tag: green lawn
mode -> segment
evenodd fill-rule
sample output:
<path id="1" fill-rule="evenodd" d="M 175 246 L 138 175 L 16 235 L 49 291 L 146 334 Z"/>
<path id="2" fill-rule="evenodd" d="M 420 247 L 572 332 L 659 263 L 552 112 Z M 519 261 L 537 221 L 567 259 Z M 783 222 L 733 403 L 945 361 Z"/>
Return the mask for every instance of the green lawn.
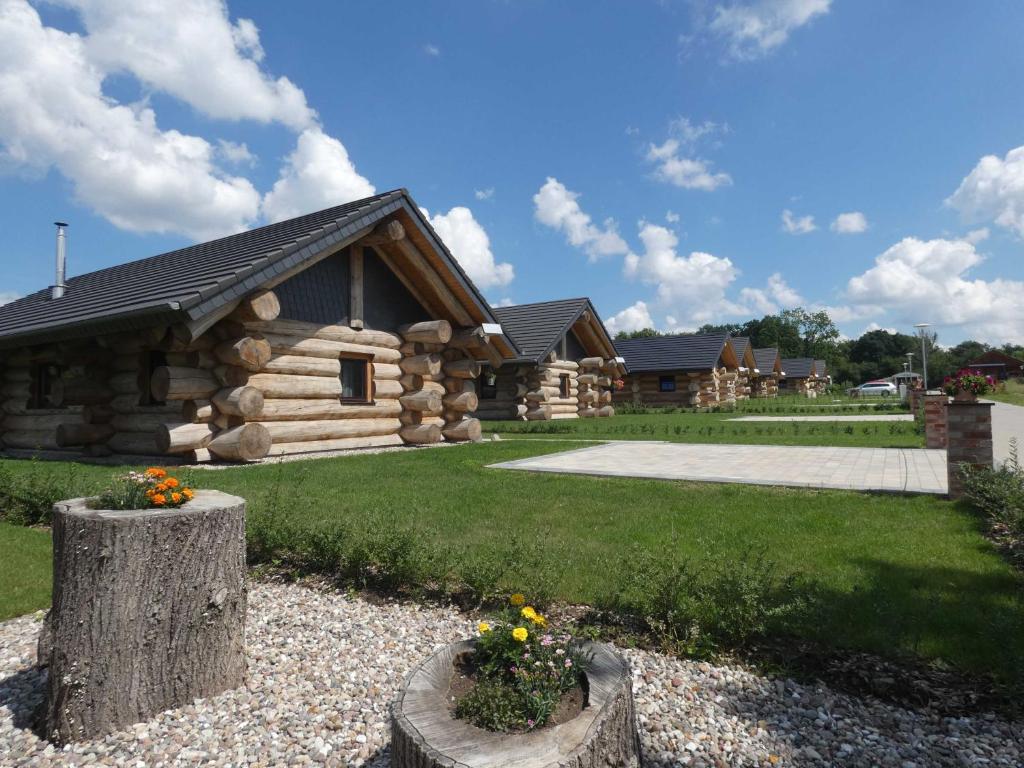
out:
<path id="1" fill-rule="evenodd" d="M 891 447 L 923 447 L 923 433 L 915 422 L 737 422 L 730 419 L 763 413 L 768 416 L 779 416 L 794 413 L 801 415 L 825 415 L 833 412 L 867 416 L 871 411 L 846 408 L 827 410 L 821 407 L 812 410 L 808 406 L 788 407 L 781 405 L 776 410 L 771 406 L 763 406 L 767 411 L 758 411 L 751 407 L 713 413 L 684 411 L 640 414 L 618 413 L 612 418 L 600 418 L 541 421 L 483 421 L 484 432 L 519 437 L 556 437 L 603 440 L 659 440 L 676 442 Z M 904 411 L 886 410 L 878 413 L 889 415 Z"/>
<path id="2" fill-rule="evenodd" d="M 240 494 L 250 500 L 250 533 L 269 557 L 282 556 L 288 548 L 288 536 L 274 540 L 274 532 L 291 528 L 328 533 L 343 526 L 346 535 L 376 541 L 391 531 L 405 531 L 444 568 L 453 567 L 463 578 L 519 552 L 549 575 L 558 597 L 575 602 L 592 602 L 613 587 L 620 568 L 627 567 L 633 545 L 654 551 L 672 545 L 695 565 L 733 562 L 751 547 L 764 550 L 785 571 L 798 570 L 812 580 L 820 597 L 813 612 L 785 629 L 830 646 L 940 658 L 968 670 L 994 672 L 1024 682 L 1024 580 L 1007 565 L 980 534 L 975 518 L 952 503 L 929 497 L 534 474 L 488 469 L 486 464 L 577 447 L 572 443 L 510 441 L 457 447 L 308 461 L 195 473 L 198 485 Z M 3 526 L 0 552 L 17 551 L 24 562 L 8 568 L 36 588 L 23 594 L 17 611 L 45 607 L 49 561 L 44 534 Z M 0 461 L 0 471 L 15 479 L 36 472 L 74 482 L 75 494 L 99 490 L 112 468 Z M 13 600 L 8 578 L 2 589 L 5 602 Z M 507 587 L 518 584 L 516 571 L 505 575 Z"/>
<path id="3" fill-rule="evenodd" d="M 1014 405 L 1024 406 L 1024 383 L 1013 380 L 1009 380 L 1001 385 L 1000 390 L 984 397 Z"/>
<path id="4" fill-rule="evenodd" d="M 49 606 L 51 586 L 51 548 L 50 537 L 47 531 L 23 527 L 0 522 L 0 621 Z"/>

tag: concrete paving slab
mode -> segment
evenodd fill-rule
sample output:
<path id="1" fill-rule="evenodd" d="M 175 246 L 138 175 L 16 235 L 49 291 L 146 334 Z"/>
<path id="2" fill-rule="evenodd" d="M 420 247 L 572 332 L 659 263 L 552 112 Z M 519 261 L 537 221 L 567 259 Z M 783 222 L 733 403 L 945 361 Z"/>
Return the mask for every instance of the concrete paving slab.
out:
<path id="1" fill-rule="evenodd" d="M 995 402 L 992 414 L 993 444 L 994 461 L 998 465 L 1010 458 L 1011 437 L 1017 440 L 1018 460 L 1024 464 L 1024 407 L 999 402 Z"/>
<path id="2" fill-rule="evenodd" d="M 786 486 L 851 490 L 947 494 L 946 453 L 941 450 L 913 449 L 715 444 L 693 444 L 645 441 L 621 441 L 558 453 L 489 465 L 494 468 L 527 471 L 657 479 Z"/>
<path id="3" fill-rule="evenodd" d="M 823 415 L 803 416 L 795 415 L 773 416 L 748 416 L 731 418 L 726 421 L 739 422 L 914 422 L 914 417 L 910 414 L 886 414 L 880 413 L 876 415 L 859 414 L 855 415 Z"/>

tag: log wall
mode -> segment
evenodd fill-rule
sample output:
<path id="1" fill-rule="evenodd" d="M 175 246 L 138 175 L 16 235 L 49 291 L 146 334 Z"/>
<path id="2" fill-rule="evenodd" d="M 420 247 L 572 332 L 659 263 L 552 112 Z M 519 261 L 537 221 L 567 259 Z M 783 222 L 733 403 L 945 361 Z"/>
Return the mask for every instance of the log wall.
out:
<path id="1" fill-rule="evenodd" d="M 734 404 L 738 398 L 737 389 L 738 371 L 723 367 L 698 371 L 673 371 L 629 374 L 624 379 L 625 387 L 614 394 L 614 400 L 620 402 L 631 402 L 638 406 L 669 407 L 711 408 L 716 406 Z M 661 392 L 661 376 L 671 376 L 675 384 L 675 391 Z"/>
<path id="2" fill-rule="evenodd" d="M 480 401 L 477 414 L 483 420 L 550 420 L 613 415 L 611 390 L 614 377 L 618 375 L 617 363 L 594 357 L 576 361 L 560 359 L 553 352 L 539 364 L 504 365 L 496 371 L 496 397 Z M 562 377 L 568 377 L 568 392 L 562 390 Z"/>

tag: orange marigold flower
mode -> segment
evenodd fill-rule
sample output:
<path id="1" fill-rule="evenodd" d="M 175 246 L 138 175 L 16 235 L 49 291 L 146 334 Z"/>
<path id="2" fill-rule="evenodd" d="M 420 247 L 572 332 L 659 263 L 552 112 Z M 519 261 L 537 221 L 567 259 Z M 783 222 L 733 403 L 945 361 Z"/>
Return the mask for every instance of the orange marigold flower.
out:
<path id="1" fill-rule="evenodd" d="M 149 498 L 150 498 L 155 494 L 155 490 L 151 489 L 147 489 L 149 490 L 146 490 L 145 495 Z"/>
<path id="2" fill-rule="evenodd" d="M 169 477 L 164 481 L 164 485 L 169 488 L 175 488 L 179 486 L 179 482 L 175 477 Z"/>
<path id="3" fill-rule="evenodd" d="M 151 500 L 154 505 L 162 505 L 166 503 L 166 498 L 163 494 L 157 493 L 152 496 Z"/>
<path id="4" fill-rule="evenodd" d="M 155 491 L 159 493 L 162 493 L 167 490 L 167 485 L 164 483 L 160 483 L 155 486 Z"/>
<path id="5" fill-rule="evenodd" d="M 181 493 L 176 492 L 172 492 L 171 495 L 172 502 L 175 504 L 181 503 L 183 496 Z"/>
<path id="6" fill-rule="evenodd" d="M 509 601 L 513 606 L 521 606 L 525 604 L 525 596 L 520 593 L 515 593 L 510 596 Z"/>
<path id="7" fill-rule="evenodd" d="M 186 500 L 191 500 L 194 496 L 194 492 L 190 489 L 186 487 L 182 490 L 182 494 Z"/>
<path id="8" fill-rule="evenodd" d="M 167 474 L 166 470 L 156 467 L 149 467 L 145 472 L 146 475 L 150 476 L 158 479 L 166 477 Z"/>

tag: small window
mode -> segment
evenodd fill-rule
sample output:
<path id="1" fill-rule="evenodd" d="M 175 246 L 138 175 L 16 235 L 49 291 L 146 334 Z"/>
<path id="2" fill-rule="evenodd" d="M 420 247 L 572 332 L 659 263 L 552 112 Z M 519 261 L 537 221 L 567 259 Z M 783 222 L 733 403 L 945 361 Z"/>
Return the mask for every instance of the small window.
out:
<path id="1" fill-rule="evenodd" d="M 145 384 L 139 398 L 139 406 L 154 405 L 164 405 L 165 402 L 157 399 L 153 394 L 152 389 L 152 379 L 154 371 L 159 367 L 168 365 L 166 355 L 163 351 L 155 350 L 142 353 L 140 364 L 144 378 L 142 380 Z"/>
<path id="2" fill-rule="evenodd" d="M 664 392 L 676 392 L 676 381 L 674 375 L 663 375 L 659 377 L 659 391 Z"/>
<path id="3" fill-rule="evenodd" d="M 497 374 L 491 369 L 486 369 L 482 374 L 480 378 L 480 388 L 479 399 L 496 399 L 497 395 Z"/>
<path id="4" fill-rule="evenodd" d="M 51 400 L 54 383 L 60 379 L 62 371 L 59 366 L 47 363 L 36 363 L 31 366 L 30 373 L 31 379 L 29 400 L 27 405 L 28 409 L 47 409 L 56 407 Z"/>
<path id="5" fill-rule="evenodd" d="M 340 401 L 350 403 L 370 403 L 372 386 L 370 357 L 346 356 L 340 358 L 341 368 L 340 372 L 341 392 Z"/>
<path id="6" fill-rule="evenodd" d="M 571 380 L 569 374 L 560 374 L 560 396 L 563 398 L 571 398 Z"/>

